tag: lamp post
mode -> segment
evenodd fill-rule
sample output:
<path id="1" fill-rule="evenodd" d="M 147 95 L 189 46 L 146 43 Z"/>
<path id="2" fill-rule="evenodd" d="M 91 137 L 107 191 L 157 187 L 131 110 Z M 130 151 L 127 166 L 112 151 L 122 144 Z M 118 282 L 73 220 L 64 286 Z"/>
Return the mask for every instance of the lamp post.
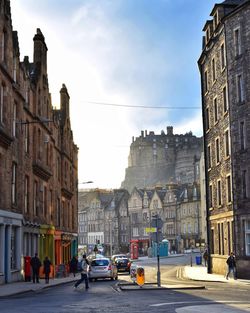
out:
<path id="1" fill-rule="evenodd" d="M 78 185 L 85 184 L 92 184 L 94 182 L 92 181 L 88 181 L 84 182 L 78 183 Z"/>

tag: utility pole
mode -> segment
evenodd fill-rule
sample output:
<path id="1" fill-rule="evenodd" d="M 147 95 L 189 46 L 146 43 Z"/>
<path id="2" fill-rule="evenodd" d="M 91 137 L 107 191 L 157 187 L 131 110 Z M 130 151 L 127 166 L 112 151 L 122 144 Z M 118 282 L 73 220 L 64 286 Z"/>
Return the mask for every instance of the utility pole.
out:
<path id="1" fill-rule="evenodd" d="M 156 221 L 156 226 L 157 230 L 156 234 L 157 244 L 157 284 L 159 288 L 161 286 L 160 269 L 160 257 L 159 253 L 160 255 L 159 238 L 159 230 L 158 223 L 159 225 L 158 216 L 157 214 Z"/>
<path id="2" fill-rule="evenodd" d="M 110 227 L 110 258 L 112 255 L 112 226 L 111 228 L 112 224 L 112 222 L 110 219 L 109 227 L 110 225 L 109 229 Z"/>
<path id="3" fill-rule="evenodd" d="M 157 246 L 157 284 L 159 288 L 161 285 L 160 265 L 160 246 L 159 244 L 162 239 L 162 234 L 160 231 L 163 225 L 163 221 L 161 219 L 158 215 L 153 216 L 152 224 L 153 225 L 151 226 L 156 228 L 156 231 L 155 236 L 152 237 L 155 239 L 152 239 L 156 242 Z"/>

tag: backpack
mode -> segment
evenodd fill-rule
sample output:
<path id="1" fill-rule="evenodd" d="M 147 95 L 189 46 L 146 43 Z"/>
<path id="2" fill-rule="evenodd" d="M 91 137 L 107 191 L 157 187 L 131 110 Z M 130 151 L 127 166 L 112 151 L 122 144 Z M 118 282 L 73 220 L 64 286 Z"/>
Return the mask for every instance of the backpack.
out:
<path id="1" fill-rule="evenodd" d="M 79 261 L 78 260 L 77 267 L 77 271 L 80 272 L 82 271 L 82 262 L 83 260 Z"/>

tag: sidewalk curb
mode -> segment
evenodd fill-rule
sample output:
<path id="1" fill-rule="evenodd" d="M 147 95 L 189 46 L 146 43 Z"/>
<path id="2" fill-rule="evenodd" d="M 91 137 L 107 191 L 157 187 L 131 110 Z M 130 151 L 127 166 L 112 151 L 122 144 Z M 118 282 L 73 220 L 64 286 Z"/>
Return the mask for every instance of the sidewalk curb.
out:
<path id="1" fill-rule="evenodd" d="M 37 289 L 33 289 L 31 288 L 26 290 L 18 291 L 15 292 L 11 294 L 1 295 L 0 294 L 0 299 L 3 299 L 17 296 L 30 293 L 38 293 L 44 290 L 44 289 L 48 289 L 53 288 L 59 286 L 70 284 L 75 282 L 79 279 L 73 279 L 75 280 L 68 281 L 64 281 L 53 284 L 43 285 L 41 285 L 41 287 Z"/>
<path id="2" fill-rule="evenodd" d="M 146 283 L 142 286 L 132 283 L 117 283 L 117 288 L 118 288 L 122 291 L 134 291 L 141 290 L 139 291 L 152 290 L 182 290 L 201 289 L 205 289 L 205 286 L 194 286 L 176 285 L 165 285 L 165 284 L 158 287 L 157 284 L 158 283 Z"/>

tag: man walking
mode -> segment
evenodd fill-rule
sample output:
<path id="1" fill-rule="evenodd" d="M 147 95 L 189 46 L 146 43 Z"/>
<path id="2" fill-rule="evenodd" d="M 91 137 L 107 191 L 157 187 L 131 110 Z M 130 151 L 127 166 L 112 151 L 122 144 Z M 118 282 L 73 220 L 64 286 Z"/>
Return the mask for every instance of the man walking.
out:
<path id="1" fill-rule="evenodd" d="M 83 258 L 81 264 L 82 271 L 81 272 L 81 278 L 75 283 L 74 288 L 75 289 L 76 289 L 78 285 L 82 283 L 84 280 L 85 282 L 85 288 L 88 289 L 89 287 L 88 275 L 89 269 L 89 263 L 87 259 L 86 260 L 86 256 L 85 254 L 81 257 Z"/>
<path id="2" fill-rule="evenodd" d="M 41 266 L 41 262 L 39 258 L 38 259 L 38 255 L 39 254 L 35 253 L 35 256 L 31 258 L 30 264 L 32 268 L 33 276 L 33 283 L 39 283 L 39 271 Z"/>
<path id="3" fill-rule="evenodd" d="M 236 279 L 236 262 L 235 257 L 233 252 L 231 252 L 229 257 L 228 258 L 226 262 L 228 266 L 228 271 L 226 277 L 227 280 L 231 271 L 232 272 L 233 272 L 234 279 Z"/>

